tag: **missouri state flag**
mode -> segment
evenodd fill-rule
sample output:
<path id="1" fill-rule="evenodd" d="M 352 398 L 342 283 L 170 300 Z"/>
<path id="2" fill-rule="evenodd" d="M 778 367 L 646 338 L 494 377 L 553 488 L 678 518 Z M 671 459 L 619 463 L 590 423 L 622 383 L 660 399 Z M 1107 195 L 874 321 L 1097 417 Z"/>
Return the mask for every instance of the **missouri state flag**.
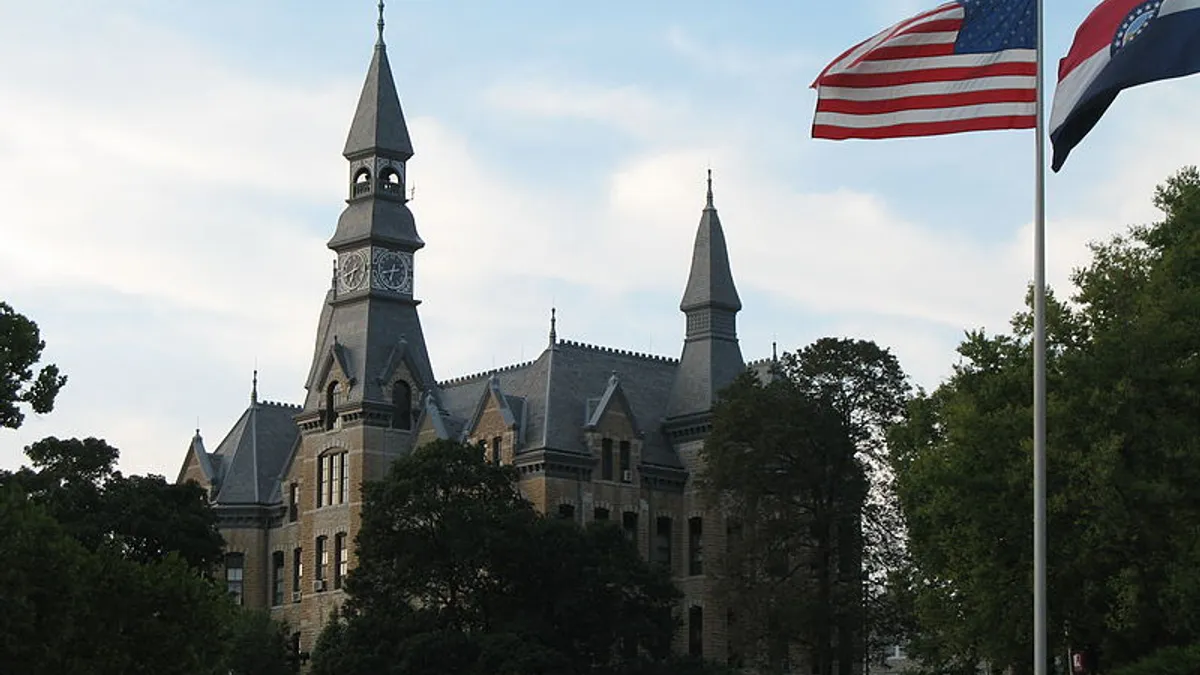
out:
<path id="1" fill-rule="evenodd" d="M 1066 57 L 1061 60 L 1049 127 L 1053 148 L 1052 169 L 1057 173 L 1071 151 L 1096 124 L 1121 90 L 1149 82 L 1184 76 L 1200 71 L 1200 0 L 1106 0 L 1093 10 L 1077 30 L 1074 41 Z"/>
<path id="2" fill-rule="evenodd" d="M 923 136 L 992 129 L 1034 128 L 1036 120 L 1037 48 L 1037 0 L 956 0 L 906 19 L 847 50 L 822 71 L 811 86 L 817 90 L 817 104 L 812 131 L 813 137 L 837 140 Z"/>

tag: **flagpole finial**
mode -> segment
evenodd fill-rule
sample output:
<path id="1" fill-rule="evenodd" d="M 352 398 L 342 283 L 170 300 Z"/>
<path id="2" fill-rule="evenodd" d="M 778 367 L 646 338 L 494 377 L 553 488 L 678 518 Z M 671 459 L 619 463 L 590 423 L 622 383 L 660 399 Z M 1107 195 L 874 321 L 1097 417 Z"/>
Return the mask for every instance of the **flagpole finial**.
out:
<path id="1" fill-rule="evenodd" d="M 383 36 L 385 23 L 384 18 L 384 0 L 379 0 L 378 5 L 378 15 L 377 28 L 378 34 L 376 47 L 384 47 L 384 40 Z"/>

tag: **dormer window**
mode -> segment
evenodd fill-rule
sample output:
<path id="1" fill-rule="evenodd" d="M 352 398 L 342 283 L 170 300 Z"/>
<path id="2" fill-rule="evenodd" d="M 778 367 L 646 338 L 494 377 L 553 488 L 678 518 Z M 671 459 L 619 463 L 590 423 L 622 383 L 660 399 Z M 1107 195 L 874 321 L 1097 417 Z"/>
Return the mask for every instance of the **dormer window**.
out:
<path id="1" fill-rule="evenodd" d="M 410 430 L 412 425 L 412 402 L 411 389 L 407 382 L 398 379 L 392 386 L 392 394 L 393 410 L 391 427 L 395 429 Z"/>
<path id="2" fill-rule="evenodd" d="M 352 183 L 352 197 L 358 197 L 370 193 L 371 189 L 371 174 L 369 170 L 365 168 L 360 168 L 354 175 Z"/>
<path id="3" fill-rule="evenodd" d="M 334 429 L 338 416 L 336 412 L 335 407 L 340 389 L 339 381 L 335 380 L 329 383 L 326 390 L 324 425 L 324 429 L 328 431 Z"/>
<path id="4" fill-rule="evenodd" d="M 401 174 L 397 170 L 392 167 L 386 167 L 380 172 L 379 179 L 379 190 L 384 193 L 403 196 L 403 187 Z"/>

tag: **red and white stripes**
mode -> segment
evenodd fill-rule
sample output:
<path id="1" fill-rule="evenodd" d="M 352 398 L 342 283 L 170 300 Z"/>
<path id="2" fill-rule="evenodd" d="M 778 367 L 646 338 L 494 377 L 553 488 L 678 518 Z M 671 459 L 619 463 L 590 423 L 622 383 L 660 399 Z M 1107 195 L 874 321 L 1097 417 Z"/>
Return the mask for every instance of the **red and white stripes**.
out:
<path id="1" fill-rule="evenodd" d="M 955 48 L 964 19 L 964 8 L 954 1 L 901 22 L 846 51 L 826 67 L 812 85 L 819 92 L 812 137 L 839 140 L 853 138 L 886 138 L 930 135 L 991 129 L 1031 128 L 1035 125 L 1036 103 L 1036 49 L 1008 49 L 985 53 L 957 53 Z"/>

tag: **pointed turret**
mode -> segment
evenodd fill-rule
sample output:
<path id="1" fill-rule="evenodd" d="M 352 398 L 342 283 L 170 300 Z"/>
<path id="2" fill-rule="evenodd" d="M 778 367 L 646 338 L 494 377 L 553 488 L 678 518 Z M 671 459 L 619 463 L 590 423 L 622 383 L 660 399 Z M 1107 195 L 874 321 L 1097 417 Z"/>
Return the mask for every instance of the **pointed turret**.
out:
<path id="1" fill-rule="evenodd" d="M 413 403 L 438 394 L 417 310 L 418 301 L 415 297 L 415 254 L 424 246 L 406 199 L 406 162 L 414 155 L 383 41 L 383 5 L 380 1 L 377 41 L 343 154 L 349 163 L 348 199 L 328 246 L 337 253 L 333 285 L 326 297 L 306 388 L 308 393 L 301 425 L 306 432 L 331 431 L 343 421 L 408 430 Z"/>
<path id="2" fill-rule="evenodd" d="M 724 234 L 713 200 L 711 171 L 709 170 L 707 196 L 695 241 L 690 273 L 680 307 L 686 317 L 686 336 L 680 363 L 667 410 L 667 417 L 672 418 L 704 413 L 710 410 L 718 392 L 732 381 L 745 367 L 736 335 L 736 314 L 742 307 L 732 276 Z"/>
<path id="3" fill-rule="evenodd" d="M 389 62 L 383 37 L 383 3 L 379 2 L 378 36 L 373 55 L 343 153 L 346 158 L 351 160 L 368 153 L 393 155 L 403 161 L 413 156 L 413 150 Z"/>

